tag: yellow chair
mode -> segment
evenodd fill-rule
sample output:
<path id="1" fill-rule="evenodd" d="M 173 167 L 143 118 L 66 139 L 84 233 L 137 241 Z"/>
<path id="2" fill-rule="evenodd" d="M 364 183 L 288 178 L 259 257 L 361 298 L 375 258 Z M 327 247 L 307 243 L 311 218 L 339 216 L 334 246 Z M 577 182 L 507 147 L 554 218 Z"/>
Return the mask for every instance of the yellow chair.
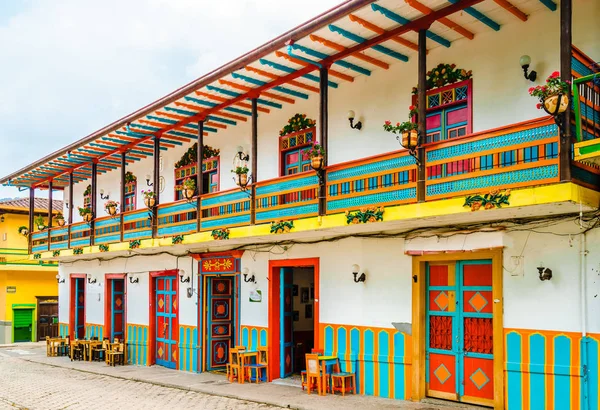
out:
<path id="1" fill-rule="evenodd" d="M 113 366 L 118 363 L 124 365 L 124 343 L 114 343 L 109 351 L 106 352 L 107 359 L 108 365 Z"/>
<path id="2" fill-rule="evenodd" d="M 255 380 L 257 384 L 261 378 L 262 370 L 266 371 L 265 372 L 265 381 L 268 382 L 269 380 L 268 357 L 268 347 L 259 347 L 258 350 L 257 363 L 248 364 L 244 367 L 248 368 L 250 375 L 255 368 L 256 374 Z"/>
<path id="3" fill-rule="evenodd" d="M 320 368 L 318 356 L 320 355 L 314 354 L 306 354 L 306 386 L 308 394 L 311 394 L 311 390 L 313 387 L 313 381 L 316 380 L 316 385 L 318 394 L 321 395 L 322 387 L 322 372 Z"/>
<path id="4" fill-rule="evenodd" d="M 230 382 L 232 382 L 235 377 L 238 381 L 240 380 L 241 366 L 240 358 L 239 354 L 239 350 L 236 346 L 235 348 L 230 349 L 229 355 L 229 362 L 226 366 L 227 377 Z"/>

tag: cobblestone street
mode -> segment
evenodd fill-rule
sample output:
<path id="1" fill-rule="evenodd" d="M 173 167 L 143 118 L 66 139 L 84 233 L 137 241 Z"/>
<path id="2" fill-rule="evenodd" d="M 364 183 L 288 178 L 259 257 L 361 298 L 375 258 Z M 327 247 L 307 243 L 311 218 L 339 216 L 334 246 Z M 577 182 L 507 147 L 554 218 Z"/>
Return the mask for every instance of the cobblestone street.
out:
<path id="1" fill-rule="evenodd" d="M 277 407 L 223 397 L 159 386 L 152 384 L 125 380 L 30 362 L 4 354 L 0 356 L 0 409 L 115 409 L 165 409 L 274 409 Z"/>

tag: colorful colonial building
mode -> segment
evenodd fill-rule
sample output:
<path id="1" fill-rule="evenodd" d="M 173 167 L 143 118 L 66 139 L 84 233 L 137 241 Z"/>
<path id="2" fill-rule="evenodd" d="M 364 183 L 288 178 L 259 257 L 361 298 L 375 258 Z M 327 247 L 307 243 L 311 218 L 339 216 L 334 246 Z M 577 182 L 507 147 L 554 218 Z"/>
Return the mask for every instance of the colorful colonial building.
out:
<path id="1" fill-rule="evenodd" d="M 146 366 L 159 365 L 195 373 L 223 369 L 231 346 L 269 347 L 270 379 L 286 378 L 302 369 L 305 353 L 316 347 L 339 357 L 345 369 L 357 373 L 359 393 L 412 401 L 432 397 L 511 409 L 599 409 L 600 299 L 598 295 L 600 174 L 593 145 L 600 141 L 597 60 L 600 56 L 600 3 L 583 0 L 440 1 L 350 0 L 215 70 L 151 104 L 0 180 L 14 186 L 63 191 L 68 224 L 31 234 L 32 253 L 43 261 L 59 261 L 60 333 L 74 337 L 126 338 L 129 363 Z M 564 113 L 537 107 L 528 90 L 549 78 L 556 82 L 574 79 L 577 93 Z M 387 129 L 399 130 L 394 124 L 409 118 L 399 142 Z M 566 86 L 560 95 L 568 96 L 573 88 Z"/>
<path id="2" fill-rule="evenodd" d="M 28 250 L 29 218 L 29 198 L 0 200 L 0 344 L 30 341 L 45 340 L 46 336 L 58 336 L 58 286 L 56 278 L 58 271 L 58 264 L 54 261 L 30 259 Z M 33 214 L 45 222 L 49 204 L 47 199 L 39 198 L 35 200 Z M 57 215 L 63 208 L 62 201 L 55 201 L 53 203 L 53 214 Z"/>

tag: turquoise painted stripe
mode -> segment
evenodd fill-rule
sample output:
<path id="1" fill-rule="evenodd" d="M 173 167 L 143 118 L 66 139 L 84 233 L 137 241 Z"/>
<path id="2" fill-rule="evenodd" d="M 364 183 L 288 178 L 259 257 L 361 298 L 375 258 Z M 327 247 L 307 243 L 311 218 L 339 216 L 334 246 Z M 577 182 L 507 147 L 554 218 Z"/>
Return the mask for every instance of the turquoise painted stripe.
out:
<path id="1" fill-rule="evenodd" d="M 344 60 L 338 60 L 333 63 L 340 66 L 362 74 L 369 76 L 371 75 L 371 71 L 355 64 L 350 63 Z M 325 59 L 329 57 L 329 55 L 320 52 L 296 43 L 292 44 L 292 46 L 295 50 L 299 50 L 308 55 L 310 55 L 321 59 Z"/>
<path id="2" fill-rule="evenodd" d="M 259 347 L 258 342 L 258 333 L 256 328 L 253 328 L 251 331 L 251 349 L 255 350 Z"/>
<path id="3" fill-rule="evenodd" d="M 136 332 L 137 344 L 136 342 L 137 355 L 137 359 L 136 363 L 139 364 L 140 364 L 142 360 L 140 344 L 141 340 L 142 329 L 141 327 L 137 327 Z"/>
<path id="4" fill-rule="evenodd" d="M 179 346 L 178 365 L 179 369 L 184 371 L 186 370 L 183 366 L 183 362 L 184 352 L 186 348 L 184 347 L 186 346 L 185 341 L 184 328 L 180 326 L 179 331 L 179 342 L 180 340 Z"/>
<path id="5" fill-rule="evenodd" d="M 148 229 L 139 231 L 131 232 L 124 232 L 124 240 L 141 239 L 147 238 L 151 237 L 152 233 L 151 229 Z"/>
<path id="6" fill-rule="evenodd" d="M 186 352 L 186 365 L 187 371 L 191 371 L 191 357 L 190 357 L 192 349 L 192 344 L 190 338 L 191 329 L 187 327 L 186 332 L 186 341 L 187 345 Z"/>
<path id="7" fill-rule="evenodd" d="M 529 350 L 530 364 L 530 371 L 538 367 L 540 368 L 541 372 L 532 372 L 529 374 L 530 380 L 530 409 L 535 410 L 543 410 L 548 407 L 545 402 L 545 389 L 546 391 L 544 370 L 545 360 L 545 342 L 546 344 L 545 337 L 539 334 L 535 334 L 530 337 L 530 346 Z"/>
<path id="8" fill-rule="evenodd" d="M 327 355 L 332 355 L 334 351 L 333 341 L 334 337 L 334 332 L 332 327 L 330 326 L 326 326 L 325 329 L 325 335 L 324 340 L 325 338 L 324 354 Z"/>
<path id="9" fill-rule="evenodd" d="M 262 347 L 267 346 L 267 332 L 265 329 L 261 329 L 260 334 L 260 343 Z"/>
<path id="10" fill-rule="evenodd" d="M 587 355 L 589 367 L 588 368 L 588 387 L 589 409 L 600 409 L 599 372 L 600 374 L 599 362 L 600 345 L 598 341 L 587 336 L 587 343 L 583 343 L 583 347 L 587 344 Z"/>
<path id="11" fill-rule="evenodd" d="M 298 70 L 296 70 L 291 68 L 265 59 L 259 59 L 259 62 L 263 65 L 267 65 L 276 69 L 282 71 L 289 73 L 292 73 Z M 318 83 L 320 81 L 318 76 L 311 74 L 306 74 L 302 76 L 302 77 Z M 328 81 L 328 86 L 333 88 L 337 88 L 338 84 L 332 81 Z"/>
<path id="12" fill-rule="evenodd" d="M 192 356 L 192 369 L 193 373 L 198 371 L 197 364 L 197 358 L 198 354 L 197 347 L 194 347 L 194 348 Z M 192 342 L 195 346 L 198 339 L 197 334 L 198 336 L 197 328 L 194 328 L 193 333 L 193 338 Z"/>
<path id="13" fill-rule="evenodd" d="M 95 224 L 95 228 L 100 228 L 110 226 L 119 226 L 120 224 L 120 219 L 114 218 L 116 219 L 107 219 L 97 220 Z"/>
<path id="14" fill-rule="evenodd" d="M 68 242 L 64 241 L 65 242 L 59 242 L 51 243 L 50 246 L 50 250 L 63 250 L 68 248 Z"/>
<path id="15" fill-rule="evenodd" d="M 256 188 L 256 192 L 257 196 L 272 194 L 278 194 L 282 191 L 285 191 L 295 189 L 299 190 L 310 187 L 318 185 L 318 177 L 315 175 L 311 175 L 305 177 L 291 180 L 278 182 L 264 186 L 260 186 Z"/>
<path id="16" fill-rule="evenodd" d="M 197 210 L 196 206 L 186 202 L 181 203 L 177 203 L 172 205 L 165 206 L 158 209 L 158 215 L 159 217 L 178 212 L 192 212 Z"/>
<path id="17" fill-rule="evenodd" d="M 297 206 L 286 208 L 272 210 L 268 210 L 263 212 L 256 212 L 256 220 L 260 222 L 261 221 L 271 221 L 275 219 L 290 217 L 295 217 L 306 216 L 318 213 L 318 204 L 300 205 L 302 203 L 299 201 Z"/>
<path id="18" fill-rule="evenodd" d="M 308 94 L 304 93 L 285 87 L 280 86 L 276 86 L 272 88 L 283 93 L 284 93 L 305 99 L 308 99 Z M 257 85 L 261 86 L 267 83 L 266 82 L 244 75 L 235 72 L 231 74 L 233 78 L 238 79 Z"/>
<path id="19" fill-rule="evenodd" d="M 416 188 L 405 188 L 396 190 L 354 197 L 328 201 L 327 206 L 328 210 L 351 209 L 358 208 L 362 206 L 378 204 L 377 205 L 398 201 L 416 198 Z"/>
<path id="20" fill-rule="evenodd" d="M 330 31 L 335 32 L 357 43 L 362 43 L 368 40 L 367 39 L 334 25 L 330 23 L 329 27 Z M 392 57 L 405 62 L 408 61 L 408 57 L 405 55 L 388 48 L 379 44 L 378 44 L 371 47 L 372 49 Z"/>
<path id="21" fill-rule="evenodd" d="M 385 359 L 378 362 L 379 382 L 379 396 L 381 397 L 390 398 L 389 383 L 389 364 L 387 358 L 389 354 L 389 334 L 384 331 L 380 331 L 378 337 L 378 354 L 380 358 Z"/>
<path id="22" fill-rule="evenodd" d="M 552 0 L 540 0 L 541 3 L 546 6 L 549 10 L 554 11 L 558 10 L 557 9 L 557 4 Z"/>
<path id="23" fill-rule="evenodd" d="M 95 244 L 99 244 L 110 243 L 119 242 L 120 240 L 120 233 L 116 233 L 116 234 L 104 236 L 96 236 L 95 240 Z"/>
<path id="24" fill-rule="evenodd" d="M 71 227 L 71 234 L 78 232 L 80 232 L 85 231 L 90 229 L 90 227 L 88 224 L 85 224 L 81 225 L 75 225 Z"/>
<path id="25" fill-rule="evenodd" d="M 340 357 L 345 355 L 347 351 L 347 331 L 344 327 L 339 327 L 337 330 L 337 346 L 336 350 L 337 352 L 336 356 Z"/>
<path id="26" fill-rule="evenodd" d="M 48 233 L 47 231 L 45 232 L 41 232 L 32 234 L 32 239 L 34 240 L 47 239 L 48 237 Z"/>
<path id="27" fill-rule="evenodd" d="M 242 331 L 242 345 L 246 347 L 246 349 L 250 350 L 249 339 L 249 333 L 248 328 L 245 327 Z"/>
<path id="28" fill-rule="evenodd" d="M 570 386 L 571 376 L 567 375 L 561 375 L 555 374 L 554 379 L 554 409 L 570 409 L 570 397 L 571 391 Z M 571 350 L 571 340 L 566 336 L 562 335 L 554 338 L 554 362 L 555 366 L 562 366 L 569 367 L 571 364 L 570 360 Z"/>
<path id="29" fill-rule="evenodd" d="M 374 395 L 374 367 L 375 365 L 373 361 L 365 361 L 364 365 L 365 371 L 365 377 L 364 381 L 365 385 L 365 395 Z M 364 331 L 364 353 L 365 355 L 369 354 L 372 355 L 374 351 L 374 343 L 375 343 L 373 330 L 368 329 Z"/>
<path id="30" fill-rule="evenodd" d="M 57 236 L 64 235 L 68 234 L 68 228 L 62 228 L 62 229 L 55 230 L 57 229 L 52 230 L 51 235 L 53 237 Z"/>
<path id="31" fill-rule="evenodd" d="M 138 212 L 130 214 L 126 214 L 123 216 L 124 222 L 131 222 L 140 220 L 149 219 L 148 216 L 148 211 L 147 209 L 140 212 Z"/>
<path id="32" fill-rule="evenodd" d="M 88 246 L 90 245 L 90 238 L 88 237 L 80 239 L 72 240 L 71 241 L 71 247 Z"/>
<path id="33" fill-rule="evenodd" d="M 400 157 L 392 158 L 380 161 L 370 163 L 347 168 L 331 172 L 327 177 L 329 182 L 332 182 L 344 179 L 362 176 L 366 174 L 377 173 L 388 170 L 392 172 L 397 169 L 417 164 L 412 156 L 402 156 Z"/>
<path id="34" fill-rule="evenodd" d="M 143 333 L 144 337 L 143 350 L 143 365 L 148 365 L 148 359 L 147 361 L 148 356 L 147 353 L 148 335 L 147 336 L 148 329 L 146 328 L 144 328 Z"/>
<path id="35" fill-rule="evenodd" d="M 352 350 L 351 353 L 357 356 L 359 352 L 360 340 L 360 331 L 353 327 L 350 331 L 350 337 Z M 358 363 L 355 359 L 352 364 L 352 365 L 356 374 L 356 391 L 359 392 L 361 391 L 361 386 L 363 382 L 363 375 L 360 371 Z"/>
<path id="36" fill-rule="evenodd" d="M 511 331 L 507 336 L 507 344 L 506 348 L 507 352 L 507 364 L 511 363 L 518 367 L 519 370 L 512 371 L 507 369 L 507 406 L 508 410 L 518 410 L 522 408 L 522 375 L 520 369 L 522 360 L 521 347 L 522 345 L 521 340 L 522 336 L 517 333 Z"/>
<path id="37" fill-rule="evenodd" d="M 232 193 L 217 196 L 209 198 L 202 198 L 202 203 L 201 201 L 202 208 L 215 206 L 216 205 L 220 205 L 226 203 L 237 201 L 248 201 L 249 203 L 249 198 L 248 194 L 241 191 L 237 191 Z"/>
<path id="38" fill-rule="evenodd" d="M 205 221 L 203 220 L 201 223 L 202 228 L 206 228 L 210 229 L 219 228 L 228 225 L 250 223 L 250 215 L 246 214 L 244 215 L 239 215 L 230 217 L 226 217 L 213 220 Z"/>
<path id="39" fill-rule="evenodd" d="M 33 252 L 46 251 L 48 249 L 48 245 L 46 244 L 43 245 L 33 246 L 32 249 Z"/>
<path id="40" fill-rule="evenodd" d="M 394 360 L 394 399 L 407 399 L 404 394 L 405 392 L 405 382 L 404 365 L 400 364 L 399 360 Z M 404 356 L 405 346 L 405 336 L 399 332 L 394 335 L 393 341 L 394 343 L 394 357 L 396 358 L 400 353 Z"/>
<path id="41" fill-rule="evenodd" d="M 157 231 L 160 236 L 172 235 L 175 234 L 184 233 L 197 230 L 197 223 L 195 220 L 186 224 L 171 226 L 161 227 L 160 225 Z"/>

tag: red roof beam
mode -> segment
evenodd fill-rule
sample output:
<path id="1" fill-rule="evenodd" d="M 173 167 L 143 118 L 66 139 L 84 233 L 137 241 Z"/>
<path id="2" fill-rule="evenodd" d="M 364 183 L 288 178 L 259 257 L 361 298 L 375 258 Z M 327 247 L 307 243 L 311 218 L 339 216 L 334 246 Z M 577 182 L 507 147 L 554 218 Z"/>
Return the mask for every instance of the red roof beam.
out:
<path id="1" fill-rule="evenodd" d="M 385 62 L 369 56 L 361 52 L 357 52 L 351 56 L 361 60 L 372 64 L 384 69 L 388 70 L 390 65 Z M 334 42 L 318 36 L 310 34 L 309 38 L 314 42 L 318 42 L 328 47 L 337 51 L 342 51 L 346 49 L 346 47 Z"/>
<path id="2" fill-rule="evenodd" d="M 218 79 L 219 84 L 228 86 L 247 92 L 251 92 L 254 88 L 246 86 L 228 80 Z M 263 96 L 284 102 L 294 104 L 296 100 L 268 92 L 261 92 L 260 94 Z"/>
<path id="3" fill-rule="evenodd" d="M 290 56 L 287 54 L 280 51 L 276 51 L 275 53 L 277 57 L 283 58 L 289 61 L 302 66 L 307 67 L 313 67 L 314 70 L 316 67 L 306 62 Z M 329 69 L 329 73 L 331 76 L 339 78 L 346 81 L 353 82 L 354 78 L 348 75 L 335 70 Z"/>
<path id="4" fill-rule="evenodd" d="M 244 67 L 246 70 L 257 74 L 271 79 L 276 80 L 281 77 L 277 75 L 267 71 L 256 68 L 249 66 Z M 311 86 L 295 80 L 292 80 L 288 82 L 288 84 L 310 91 L 319 93 L 320 91 L 318 87 Z"/>
<path id="5" fill-rule="evenodd" d="M 196 95 L 206 97 L 222 103 L 228 102 L 228 99 L 220 96 L 215 95 L 200 91 L 195 91 Z M 232 105 L 234 105 L 245 108 L 250 109 L 252 108 L 251 104 L 243 102 L 238 102 Z M 264 107 L 258 106 L 258 111 L 266 113 L 270 113 L 270 109 Z M 219 113 L 218 115 L 226 116 L 231 114 L 223 115 L 226 113 Z M 245 117 L 240 117 L 242 118 L 246 121 Z"/>
<path id="6" fill-rule="evenodd" d="M 508 1 L 506 0 L 494 0 L 494 2 L 524 22 L 527 21 L 528 17 L 526 14 L 517 7 Z"/>
<path id="7" fill-rule="evenodd" d="M 349 18 L 352 22 L 355 22 L 372 31 L 378 34 L 386 33 L 384 29 L 350 13 Z M 390 39 L 390 40 L 409 48 L 415 51 L 418 51 L 418 44 L 414 43 L 399 36 Z"/>
<path id="8" fill-rule="evenodd" d="M 442 24 L 458 33 L 467 38 L 471 40 L 474 38 L 474 34 L 446 17 L 441 17 L 438 21 Z M 406 3 L 415 9 L 426 15 L 430 15 L 434 11 L 417 0 L 405 0 Z"/>

